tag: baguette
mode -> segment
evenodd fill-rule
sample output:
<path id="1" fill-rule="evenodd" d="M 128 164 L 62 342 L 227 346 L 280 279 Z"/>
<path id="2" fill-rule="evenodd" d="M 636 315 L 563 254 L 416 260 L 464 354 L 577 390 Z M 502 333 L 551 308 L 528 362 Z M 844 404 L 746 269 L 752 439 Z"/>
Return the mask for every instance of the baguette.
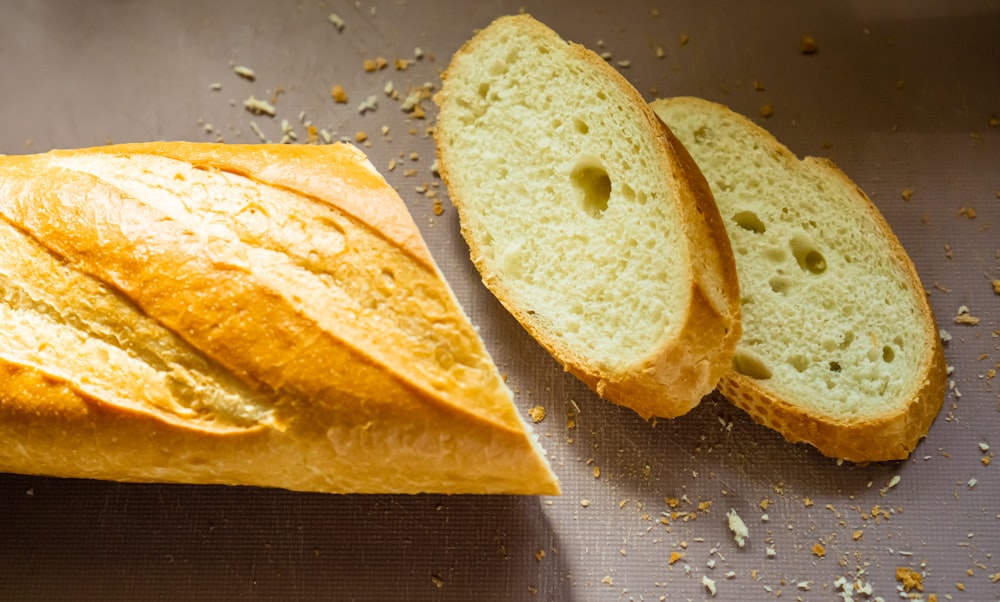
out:
<path id="1" fill-rule="evenodd" d="M 905 459 L 928 431 L 941 407 L 946 386 L 946 368 L 940 337 L 920 279 L 909 257 L 879 211 L 854 183 L 829 161 L 816 158 L 799 159 L 760 126 L 720 105 L 692 97 L 653 101 L 652 106 L 693 155 L 711 185 L 735 251 L 742 294 L 744 338 L 736 352 L 733 368 L 721 381 L 718 389 L 757 421 L 778 431 L 791 442 L 807 442 L 827 456 L 859 462 Z"/>
<path id="2" fill-rule="evenodd" d="M 647 417 L 675 417 L 691 410 L 728 369 L 740 331 L 738 289 L 733 257 L 709 189 L 689 156 L 654 115 L 637 91 L 599 56 L 581 46 L 565 42 L 557 33 L 526 14 L 499 18 L 467 42 L 453 57 L 435 100 L 440 109 L 435 133 L 439 170 L 460 218 L 460 227 L 485 286 L 544 348 L 599 395 Z"/>
<path id="3" fill-rule="evenodd" d="M 333 493 L 473 493 L 556 494 L 559 485 L 488 353 L 435 264 L 402 200 L 358 150 L 347 144 L 315 146 L 144 143 L 0 158 L 0 286 L 4 327 L 0 339 L 0 471 L 128 481 L 248 485 Z"/>

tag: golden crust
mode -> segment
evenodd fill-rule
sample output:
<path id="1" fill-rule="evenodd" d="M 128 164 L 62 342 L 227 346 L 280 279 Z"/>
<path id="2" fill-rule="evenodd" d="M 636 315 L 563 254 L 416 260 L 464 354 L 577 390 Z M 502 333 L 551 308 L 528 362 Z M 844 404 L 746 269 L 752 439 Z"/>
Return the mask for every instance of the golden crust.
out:
<path id="1" fill-rule="evenodd" d="M 156 322 L 143 336 L 165 336 L 200 364 L 205 381 L 237 378 L 252 394 L 234 385 L 256 419 L 223 429 L 211 424 L 221 410 L 183 387 L 165 387 L 167 399 L 122 402 L 112 393 L 123 384 L 85 368 L 45 364 L 45 357 L 5 350 L 0 356 L 0 421 L 7 444 L 0 451 L 0 470 L 111 479 L 258 485 L 327 492 L 558 493 L 558 486 L 484 347 L 437 269 L 403 203 L 358 151 L 346 145 L 309 147 L 150 143 L 65 151 L 0 159 L 0 218 L 32 244 L 44 246 L 53 262 L 95 281 L 104 294 L 123 298 L 119 311 L 143 314 Z M 112 332 L 133 320 L 123 313 L 77 335 L 127 362 L 139 357 L 161 365 L 145 372 L 170 371 L 173 364 L 155 356 L 164 341 L 141 341 L 139 350 Z M 220 223 L 238 229 L 231 212 L 200 209 L 185 180 L 209 188 L 207 197 L 220 206 L 240 194 L 259 195 L 255 208 L 269 217 L 233 235 L 220 232 Z M 319 243 L 297 247 L 325 227 L 347 241 L 335 254 Z M 33 317 L 39 329 L 61 332 L 79 321 L 72 312 L 68 318 Z M 15 288 L 45 288 L 30 274 L 16 274 Z M 242 193 L 218 182 L 225 173 L 239 177 Z M 169 189 L 178 198 L 165 203 L 146 187 Z"/>
<path id="2" fill-rule="evenodd" d="M 634 410 L 644 418 L 680 416 L 688 412 L 713 390 L 720 377 L 728 370 L 741 330 L 738 284 L 733 256 L 721 217 L 712 197 L 711 191 L 697 167 L 682 146 L 651 110 L 633 86 L 603 59 L 579 44 L 566 43 L 567 59 L 584 63 L 611 87 L 615 87 L 628 98 L 630 114 L 656 139 L 655 149 L 664 173 L 670 174 L 673 186 L 670 192 L 682 217 L 689 255 L 677 259 L 678 268 L 689 272 L 687 306 L 679 312 L 684 318 L 674 332 L 665 333 L 661 341 L 640 364 L 622 367 L 614 371 L 597 365 L 589 358 L 570 348 L 530 311 L 520 306 L 485 260 L 467 220 L 460 219 L 461 232 L 469 247 L 471 259 L 481 274 L 484 284 L 532 337 L 564 367 L 600 396 Z M 450 197 L 461 218 L 466 210 L 462 192 L 453 183 L 449 153 L 445 140 L 450 134 L 440 121 L 434 133 L 437 141 L 439 171 L 448 188 Z M 558 34 L 527 14 L 498 18 L 491 27 L 522 28 L 538 38 L 558 39 Z M 442 76 L 446 86 L 433 99 L 440 108 L 448 103 L 448 79 L 455 60 Z M 473 37 L 456 52 L 456 57 L 473 52 L 480 38 Z"/>

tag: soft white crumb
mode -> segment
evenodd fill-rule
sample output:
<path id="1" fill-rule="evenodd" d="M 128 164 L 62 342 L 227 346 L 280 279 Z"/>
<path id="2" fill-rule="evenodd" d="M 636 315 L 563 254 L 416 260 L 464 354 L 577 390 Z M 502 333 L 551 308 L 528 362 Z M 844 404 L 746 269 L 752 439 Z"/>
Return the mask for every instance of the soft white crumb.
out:
<path id="1" fill-rule="evenodd" d="M 728 514 L 728 528 L 733 532 L 734 539 L 740 548 L 744 548 L 749 533 L 748 529 L 743 521 L 736 512 L 735 509 L 731 509 Z"/>
<path id="2" fill-rule="evenodd" d="M 717 591 L 716 586 L 714 580 L 706 576 L 702 576 L 702 584 L 713 597 L 715 596 Z"/>

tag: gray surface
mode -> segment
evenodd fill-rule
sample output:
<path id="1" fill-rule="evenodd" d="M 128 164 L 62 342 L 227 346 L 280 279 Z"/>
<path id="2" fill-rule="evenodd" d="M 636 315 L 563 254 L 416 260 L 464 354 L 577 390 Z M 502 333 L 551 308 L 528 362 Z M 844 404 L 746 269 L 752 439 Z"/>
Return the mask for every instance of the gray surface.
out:
<path id="1" fill-rule="evenodd" d="M 434 80 L 461 42 L 496 16 L 517 11 L 521 3 L 313 2 L 176 3 L 109 1 L 81 3 L 3 2 L 0 6 L 0 151 L 11 154 L 125 141 L 176 139 L 255 142 L 251 119 L 276 140 L 284 117 L 304 139 L 299 114 L 341 135 L 365 130 L 374 142 L 364 149 L 408 202 L 438 262 L 514 388 L 522 410 L 540 403 L 549 411 L 539 428 L 565 488 L 562 498 L 330 496 L 241 488 L 132 485 L 0 474 L 0 600 L 123 599 L 243 599 L 640 600 L 708 598 L 701 576 L 714 578 L 721 599 L 831 599 L 838 576 L 859 577 L 887 600 L 897 599 L 896 566 L 925 571 L 923 591 L 956 600 L 1000 600 L 1000 507 L 1000 460 L 984 467 L 982 458 L 1000 447 L 1000 380 L 986 378 L 1000 359 L 1000 299 L 990 285 L 1000 274 L 1000 128 L 988 125 L 1000 112 L 1000 3 L 990 2 L 694 2 L 612 3 L 528 2 L 522 6 L 569 38 L 632 63 L 621 70 L 645 96 L 699 94 L 754 116 L 765 102 L 776 109 L 765 125 L 796 153 L 829 156 L 873 197 L 914 259 L 942 326 L 955 336 L 946 351 L 960 397 L 949 392 L 944 411 L 910 461 L 867 466 L 839 465 L 804 447 L 789 445 L 720 399 L 711 398 L 685 418 L 649 424 L 596 398 L 545 355 L 479 284 L 447 200 L 441 216 L 415 188 L 429 181 L 434 146 L 423 130 L 432 123 L 408 118 L 381 90 L 389 80 L 400 90 Z M 363 58 L 411 58 L 417 46 L 427 55 L 406 71 L 362 72 Z M 278 118 L 252 117 L 240 105 L 251 94 L 266 98 L 279 87 Z M 727 510 L 735 509 L 750 526 L 749 543 L 740 551 L 725 526 Z M 697 519 L 658 524 L 668 498 L 684 498 L 677 510 L 694 512 Z M 951 323 L 961 304 L 982 320 L 977 327 Z M 352 97 L 349 106 L 333 105 L 328 90 L 340 82 Z M 815 36 L 820 52 L 804 57 L 797 48 L 802 34 Z M 355 105 L 372 93 L 379 97 L 378 111 L 359 116 Z M 252 84 L 232 74 L 232 64 L 251 65 L 259 76 Z M 325 19 L 335 11 L 348 23 L 340 34 Z M 575 429 L 567 430 L 567 411 L 579 406 Z M 810 552 L 817 541 L 827 549 L 822 559 Z M 900 198 L 904 188 L 916 191 L 909 203 Z M 763 523 L 760 501 L 771 500 Z M 889 518 L 870 516 L 877 504 Z M 882 493 L 895 474 L 900 483 Z M 685 556 L 669 565 L 672 551 Z M 974 220 L 959 213 L 974 207 Z"/>

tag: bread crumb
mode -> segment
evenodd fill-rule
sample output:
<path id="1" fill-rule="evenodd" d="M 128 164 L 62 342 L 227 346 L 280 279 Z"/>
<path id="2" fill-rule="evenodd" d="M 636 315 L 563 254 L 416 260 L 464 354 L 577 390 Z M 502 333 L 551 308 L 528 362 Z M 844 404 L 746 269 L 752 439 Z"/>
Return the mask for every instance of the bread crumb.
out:
<path id="1" fill-rule="evenodd" d="M 546 411 L 544 407 L 539 405 L 532 408 L 528 410 L 528 413 L 534 423 L 538 423 L 545 419 Z"/>
<path id="2" fill-rule="evenodd" d="M 381 70 L 385 68 L 388 64 L 388 60 L 382 57 L 378 57 L 374 59 L 365 59 L 363 62 L 363 68 L 365 72 L 373 72 Z"/>
<path id="3" fill-rule="evenodd" d="M 444 586 L 444 580 L 437 574 L 431 574 L 431 579 L 433 583 L 436 587 L 440 589 Z"/>
<path id="4" fill-rule="evenodd" d="M 255 71 L 247 66 L 238 65 L 233 68 L 234 73 L 239 76 L 249 81 L 255 81 L 256 77 Z"/>
<path id="5" fill-rule="evenodd" d="M 765 498 L 760 501 L 760 506 L 761 510 L 766 511 L 770 503 L 771 503 L 769 499 Z"/>
<path id="6" fill-rule="evenodd" d="M 585 508 L 588 508 L 591 504 L 590 500 L 588 499 L 583 499 L 580 501 L 580 505 Z"/>
<path id="7" fill-rule="evenodd" d="M 728 528 L 733 532 L 734 539 L 739 547 L 742 548 L 746 545 L 746 539 L 749 535 L 749 531 L 744 522 L 738 515 L 734 509 L 731 509 L 728 514 Z"/>
<path id="8" fill-rule="evenodd" d="M 702 583 L 711 596 L 715 596 L 717 592 L 716 586 L 714 580 L 713 580 L 707 576 L 703 575 L 702 579 Z"/>
<path id="9" fill-rule="evenodd" d="M 335 13 L 328 14 L 328 21 L 336 28 L 338 32 L 343 32 L 345 26 L 345 22 L 342 17 Z"/>
<path id="10" fill-rule="evenodd" d="M 257 99 L 253 96 L 251 96 L 245 100 L 243 104 L 248 111 L 256 115 L 265 114 L 272 117 L 276 115 L 276 109 L 272 104 L 264 100 Z"/>
<path id="11" fill-rule="evenodd" d="M 894 475 L 890 480 L 885 487 L 880 490 L 880 495 L 884 496 L 893 488 L 898 485 L 901 480 L 900 475 Z"/>
<path id="12" fill-rule="evenodd" d="M 958 213 L 960 216 L 964 216 L 971 220 L 971 219 L 975 219 L 976 215 L 975 209 L 971 207 L 962 207 Z"/>
<path id="13" fill-rule="evenodd" d="M 910 201 L 913 196 L 915 192 L 913 188 L 907 187 L 902 190 L 901 196 L 904 201 Z"/>
<path id="14" fill-rule="evenodd" d="M 546 553 L 543 549 L 539 549 L 534 555 L 536 561 L 540 561 L 545 558 L 546 554 Z"/>
<path id="15" fill-rule="evenodd" d="M 1000 279 L 994 279 L 993 281 L 992 279 L 992 284 L 993 290 L 995 294 L 1000 295 Z"/>
<path id="16" fill-rule="evenodd" d="M 809 507 L 813 506 L 814 502 L 811 498 L 805 497 L 807 498 L 803 498 L 803 504 L 805 507 Z"/>
<path id="17" fill-rule="evenodd" d="M 765 91 L 766 88 L 765 88 L 764 84 L 757 80 L 753 80 L 752 84 L 755 91 Z"/>
<path id="18" fill-rule="evenodd" d="M 366 141 L 368 139 L 368 135 L 363 131 L 358 131 L 355 135 L 355 141 L 359 143 Z"/>
<path id="19" fill-rule="evenodd" d="M 363 115 L 367 112 L 371 111 L 375 111 L 377 108 L 377 95 L 369 95 L 363 102 L 359 104 L 358 109 L 359 114 Z"/>
<path id="20" fill-rule="evenodd" d="M 954 322 L 958 324 L 975 325 L 979 324 L 980 318 L 970 315 L 970 309 L 964 305 L 959 307 L 957 315 L 954 318 Z"/>
<path id="21" fill-rule="evenodd" d="M 812 36 L 806 35 L 802 35 L 800 42 L 800 50 L 802 54 L 809 55 L 815 54 L 818 50 L 818 46 L 815 40 Z"/>
<path id="22" fill-rule="evenodd" d="M 344 104 L 348 102 L 348 97 L 342 85 L 337 84 L 332 87 L 331 92 L 331 96 L 335 102 L 340 104 Z"/>
<path id="23" fill-rule="evenodd" d="M 820 542 L 816 542 L 811 548 L 812 554 L 820 558 L 825 557 L 826 551 L 824 546 Z"/>
<path id="24" fill-rule="evenodd" d="M 678 561 L 684 558 L 685 554 L 680 552 L 673 551 L 670 555 L 668 562 L 669 565 L 673 565 Z"/>
<path id="25" fill-rule="evenodd" d="M 852 533 L 852 540 L 856 541 L 860 540 L 863 536 L 864 532 L 861 530 L 857 530 Z"/>
<path id="26" fill-rule="evenodd" d="M 921 592 L 923 591 L 922 577 L 921 574 L 906 567 L 897 567 L 895 573 L 895 577 L 902 585 L 904 591 L 908 592 L 914 589 Z"/>
<path id="27" fill-rule="evenodd" d="M 965 591 L 965 587 L 964 583 L 960 582 L 957 582 L 956 585 L 956 589 L 960 591 Z"/>
<path id="28" fill-rule="evenodd" d="M 760 106 L 759 112 L 761 117 L 766 118 L 771 118 L 774 114 L 774 109 L 772 104 L 768 103 Z"/>
<path id="29" fill-rule="evenodd" d="M 656 46 L 655 49 L 655 55 L 657 59 L 662 59 L 665 57 L 665 53 L 664 49 L 660 46 Z"/>
<path id="30" fill-rule="evenodd" d="M 609 586 L 613 586 L 613 580 L 611 576 L 609 575 L 605 575 L 600 582 Z"/>

